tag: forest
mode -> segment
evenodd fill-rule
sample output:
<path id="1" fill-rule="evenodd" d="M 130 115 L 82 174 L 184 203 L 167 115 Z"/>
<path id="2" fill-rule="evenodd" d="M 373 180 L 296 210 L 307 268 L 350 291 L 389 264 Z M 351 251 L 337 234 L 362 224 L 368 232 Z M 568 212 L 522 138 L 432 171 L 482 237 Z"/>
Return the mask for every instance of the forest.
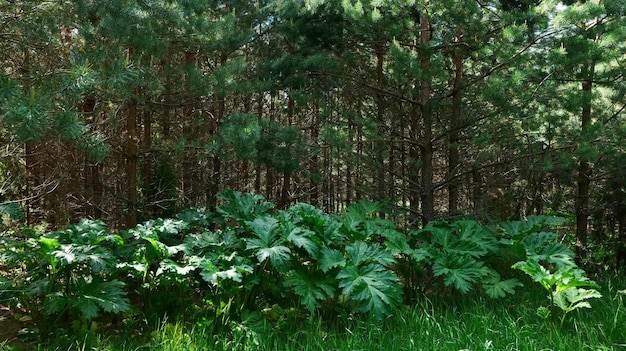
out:
<path id="1" fill-rule="evenodd" d="M 185 309 L 176 304 L 204 305 L 204 326 L 215 335 L 227 329 L 232 342 L 241 326 L 279 309 L 285 314 L 363 313 L 378 321 L 394 314 L 395 309 L 433 295 L 500 298 L 535 282 L 551 297 L 550 308 L 536 312 L 564 328 L 572 312 L 601 297 L 605 280 L 624 275 L 626 259 L 626 2 L 615 0 L 0 0 L 0 301 L 21 322 L 37 321 L 37 328 L 23 328 L 41 342 L 60 329 L 89 332 L 93 320 L 118 330 L 121 320 L 139 319 L 137 308 L 172 317 Z M 174 310 L 152 306 L 156 300 L 169 302 Z M 620 297 L 614 322 L 623 308 Z"/>

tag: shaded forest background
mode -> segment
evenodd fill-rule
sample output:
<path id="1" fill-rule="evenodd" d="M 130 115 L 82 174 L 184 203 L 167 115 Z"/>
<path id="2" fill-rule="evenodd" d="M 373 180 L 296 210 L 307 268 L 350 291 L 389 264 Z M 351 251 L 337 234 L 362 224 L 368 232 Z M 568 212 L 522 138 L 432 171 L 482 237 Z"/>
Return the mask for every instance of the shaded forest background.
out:
<path id="1" fill-rule="evenodd" d="M 281 207 L 304 201 L 330 212 L 338 212 L 358 199 L 385 201 L 396 210 L 398 223 L 418 226 L 432 220 L 469 217 L 484 221 L 513 219 L 535 214 L 568 215 L 576 225 L 576 249 L 580 261 L 591 244 L 616 252 L 626 247 L 626 78 L 626 5 L 622 0 L 556 1 L 513 0 L 365 1 L 344 0 L 170 1 L 163 0 L 59 1 L 0 0 L 0 204 L 7 215 L 19 204 L 25 225 L 45 223 L 53 229 L 86 218 L 102 219 L 113 227 L 131 227 L 147 219 L 170 216 L 185 207 L 216 208 L 218 194 L 227 188 L 261 194 Z"/>

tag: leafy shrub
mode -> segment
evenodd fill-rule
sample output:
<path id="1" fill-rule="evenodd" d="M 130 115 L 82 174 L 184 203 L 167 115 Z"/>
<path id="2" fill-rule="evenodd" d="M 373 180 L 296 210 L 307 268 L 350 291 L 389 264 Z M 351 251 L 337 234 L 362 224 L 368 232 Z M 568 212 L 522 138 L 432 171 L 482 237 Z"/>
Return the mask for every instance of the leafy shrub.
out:
<path id="1" fill-rule="evenodd" d="M 62 321 L 90 320 L 103 313 L 117 313 L 129 310 L 130 306 L 124 289 L 125 283 L 116 279 L 113 275 L 118 262 L 113 252 L 123 243 L 120 236 L 109 233 L 102 221 L 82 220 L 78 224 L 69 226 L 65 229 L 44 234 L 27 228 L 22 232 L 28 237 L 8 244 L 2 259 L 12 268 L 22 270 L 22 274 L 13 277 L 12 285 L 17 288 L 15 296 L 35 311 L 38 305 L 45 316 L 42 320 L 41 326 L 44 333 L 52 326 Z M 50 317 L 53 324 L 47 323 Z"/>
<path id="2" fill-rule="evenodd" d="M 486 294 L 492 298 L 503 297 L 514 292 L 515 287 L 522 285 L 517 279 L 513 278 L 502 280 L 499 272 L 488 264 L 489 257 L 500 254 L 503 247 L 497 235 L 475 221 L 469 220 L 461 220 L 452 223 L 442 222 L 431 222 L 423 228 L 411 231 L 412 239 L 416 242 L 405 252 L 414 264 L 421 265 L 421 269 L 431 271 L 434 278 L 424 287 L 425 291 L 442 279 L 445 287 L 451 287 L 462 293 L 468 293 L 476 286 L 482 286 Z"/>
<path id="3" fill-rule="evenodd" d="M 582 308 L 591 308 L 589 300 L 603 296 L 596 290 L 600 287 L 587 277 L 585 271 L 579 268 L 574 261 L 574 252 L 561 242 L 557 234 L 553 232 L 539 231 L 543 228 L 562 224 L 565 220 L 557 217 L 534 216 L 525 222 L 510 222 L 502 225 L 502 229 L 511 239 L 510 243 L 513 248 L 524 250 L 525 259 L 514 264 L 513 268 L 523 271 L 534 281 L 538 283 L 548 292 L 550 303 L 549 307 L 540 307 L 537 312 L 541 317 L 555 319 L 555 306 L 564 312 L 559 323 L 562 327 L 569 312 Z"/>
<path id="4" fill-rule="evenodd" d="M 521 284 L 516 278 L 502 279 L 510 273 L 502 271 L 498 261 L 510 256 L 521 262 L 514 267 L 524 271 L 550 291 L 552 304 L 567 312 L 586 305 L 587 300 L 597 295 L 594 291 L 583 289 L 596 287 L 571 262 L 572 251 L 557 241 L 556 234 L 540 230 L 560 221 L 549 217 L 531 217 L 526 221 L 507 222 L 492 230 L 474 221 L 432 222 L 425 227 L 402 234 L 391 220 L 378 216 L 384 209 L 384 204 L 362 201 L 349 206 L 342 214 L 330 215 L 309 204 L 300 203 L 279 211 L 261 196 L 228 190 L 222 193 L 215 212 L 198 209 L 189 209 L 170 219 L 153 219 L 116 234 L 110 233 L 102 222 L 86 220 L 62 230 L 46 233 L 27 231 L 28 239 L 8 245 L 1 260 L 22 273 L 6 280 L 3 284 L 23 287 L 33 301 L 32 310 L 40 308 L 45 316 L 88 321 L 103 314 L 131 311 L 131 302 L 136 302 L 136 313 L 154 313 L 158 319 L 191 306 L 198 315 L 198 326 L 209 327 L 214 334 L 257 319 L 263 311 L 287 311 L 296 306 L 304 306 L 309 313 L 340 308 L 345 311 L 368 313 L 379 319 L 394 312 L 403 301 L 404 293 L 419 289 L 424 294 L 436 286 L 465 294 L 480 286 L 489 297 L 500 297 L 513 293 Z"/>

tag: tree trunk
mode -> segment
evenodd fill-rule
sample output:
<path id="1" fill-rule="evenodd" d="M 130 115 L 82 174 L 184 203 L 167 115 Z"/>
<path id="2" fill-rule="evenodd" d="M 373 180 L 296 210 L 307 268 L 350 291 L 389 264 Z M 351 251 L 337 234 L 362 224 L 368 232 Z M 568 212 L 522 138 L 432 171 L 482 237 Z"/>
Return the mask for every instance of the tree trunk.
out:
<path id="1" fill-rule="evenodd" d="M 576 223 L 576 264 L 582 265 L 586 256 L 587 235 L 589 210 L 588 211 L 590 186 L 590 177 L 592 172 L 591 163 L 583 157 L 579 163 L 577 185 L 577 192 L 575 205 Z M 593 80 L 593 65 L 589 69 L 589 77 L 582 82 L 583 102 L 581 117 L 581 128 L 583 139 L 585 136 L 591 126 L 591 107 Z"/>
<path id="2" fill-rule="evenodd" d="M 386 148 L 384 135 L 385 133 L 385 120 L 384 116 L 385 108 L 384 98 L 381 93 L 376 94 L 377 121 L 376 122 L 378 127 L 377 136 L 378 140 L 374 141 L 374 153 L 376 156 L 376 164 L 377 200 L 381 201 L 385 199 L 387 195 L 385 160 L 385 148 Z M 375 48 L 377 65 L 376 69 L 377 75 L 377 85 L 380 91 L 383 91 L 384 87 L 384 58 L 385 54 L 384 49 L 384 44 L 377 43 Z"/>
<path id="3" fill-rule="evenodd" d="M 422 71 L 422 77 L 420 85 L 419 99 L 422 119 L 423 139 L 421 146 L 421 201 L 422 221 L 423 225 L 434 219 L 434 210 L 433 161 L 433 122 L 432 109 L 430 101 L 431 97 L 431 85 L 430 68 L 431 62 L 429 45 L 432 38 L 432 28 L 429 20 L 426 15 L 427 12 L 425 7 L 420 14 L 420 52 L 421 54 L 420 63 Z M 427 2 L 424 7 L 429 6 Z"/>
<path id="4" fill-rule="evenodd" d="M 153 158 L 151 156 L 150 151 L 152 147 L 152 115 L 151 111 L 146 111 L 143 115 L 143 153 L 144 157 L 142 159 L 142 189 L 144 193 L 144 198 L 147 200 L 155 200 L 154 195 L 151 191 L 152 167 Z M 143 211 L 148 213 L 144 214 L 145 219 L 149 219 L 152 215 L 154 211 L 152 211 L 153 204 L 148 203 L 151 201 L 144 201 Z"/>
<path id="5" fill-rule="evenodd" d="M 314 206 L 319 207 L 320 192 L 319 171 L 320 173 L 319 158 L 319 153 L 320 149 L 319 144 L 319 132 L 318 122 L 320 114 L 320 110 L 319 103 L 314 102 L 314 114 L 313 121 L 310 133 L 311 142 L 314 146 L 311 155 L 309 163 L 309 203 Z"/>
<path id="6" fill-rule="evenodd" d="M 222 161 L 217 153 L 211 157 L 212 163 L 212 168 L 206 195 L 207 207 L 210 211 L 215 211 L 217 206 L 217 196 L 220 190 L 221 182 Z M 225 113 L 225 96 L 222 94 L 216 97 L 216 110 L 214 124 L 211 132 L 215 135 L 219 132 L 220 125 Z"/>
<path id="7" fill-rule="evenodd" d="M 256 163 L 255 168 L 255 172 L 254 191 L 257 195 L 261 193 L 261 184 L 262 170 L 261 163 L 255 160 Z M 257 118 L 260 125 L 262 119 L 264 108 L 264 94 L 262 91 L 259 95 L 259 99 L 257 109 Z M 257 147 L 255 144 L 253 147 Z"/>
<path id="8" fill-rule="evenodd" d="M 281 208 L 285 208 L 289 205 L 290 199 L 289 192 L 291 185 L 292 174 L 292 170 L 288 169 L 283 171 L 283 184 L 280 197 L 279 206 Z M 292 94 L 294 93 L 290 90 L 288 95 L 287 122 L 288 126 L 292 126 L 293 122 L 295 106 L 295 102 Z"/>
<path id="9" fill-rule="evenodd" d="M 126 173 L 127 205 L 126 228 L 134 228 L 137 224 L 137 156 L 137 135 L 136 131 L 137 123 L 137 103 L 134 99 L 127 105 L 126 137 L 127 135 L 126 146 Z"/>
<path id="10" fill-rule="evenodd" d="M 459 25 L 457 29 L 457 33 L 455 39 L 455 43 L 456 47 L 454 51 L 453 60 L 455 74 L 454 77 L 452 101 L 452 108 L 450 116 L 449 125 L 448 166 L 448 210 L 450 218 L 458 215 L 459 190 L 460 186 L 459 181 L 455 175 L 460 165 L 459 142 L 459 130 L 462 105 L 461 92 L 461 85 L 463 78 L 463 52 L 462 48 L 463 26 Z"/>

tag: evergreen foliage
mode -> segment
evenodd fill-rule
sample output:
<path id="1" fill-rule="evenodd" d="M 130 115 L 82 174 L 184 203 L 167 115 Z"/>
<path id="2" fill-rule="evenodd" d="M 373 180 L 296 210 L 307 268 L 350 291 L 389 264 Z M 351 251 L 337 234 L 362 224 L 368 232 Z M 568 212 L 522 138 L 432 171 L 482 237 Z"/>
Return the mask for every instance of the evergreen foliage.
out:
<path id="1" fill-rule="evenodd" d="M 236 322 L 252 329 L 264 309 L 286 311 L 304 306 L 310 315 L 328 312 L 370 313 L 379 320 L 394 313 L 403 301 L 414 301 L 423 294 L 508 296 L 519 290 L 521 270 L 550 293 L 550 317 L 560 308 L 563 318 L 598 297 L 597 288 L 581 269 L 600 275 L 622 270 L 626 255 L 626 190 L 623 150 L 626 85 L 626 14 L 620 1 L 499 0 L 483 3 L 472 0 L 410 1 L 151 0 L 71 1 L 44 2 L 13 0 L 0 2 L 0 227 L 6 247 L 0 277 L 21 289 L 19 300 L 66 326 L 72 318 L 86 323 L 113 314 L 131 314 L 136 300 L 154 316 L 182 311 L 184 306 L 204 306 L 206 322 L 215 334 Z M 26 272 L 33 276 L 28 282 L 16 279 Z"/>

